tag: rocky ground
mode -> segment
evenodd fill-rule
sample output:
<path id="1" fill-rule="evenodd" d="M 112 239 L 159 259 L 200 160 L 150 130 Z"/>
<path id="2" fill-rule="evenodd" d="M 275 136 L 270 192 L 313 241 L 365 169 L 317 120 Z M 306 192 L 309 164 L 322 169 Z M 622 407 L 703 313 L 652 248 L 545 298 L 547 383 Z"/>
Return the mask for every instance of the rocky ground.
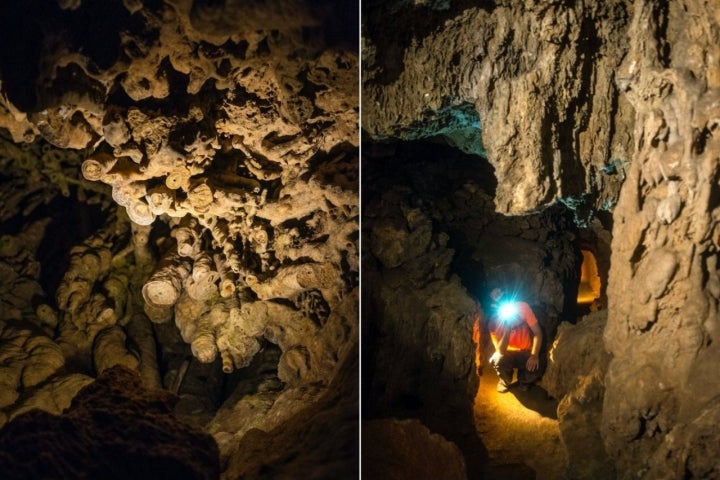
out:
<path id="1" fill-rule="evenodd" d="M 476 431 L 488 453 L 488 463 L 485 467 L 482 479 L 503 478 L 517 480 L 533 478 L 546 480 L 561 480 L 565 478 L 565 471 L 567 464 L 567 454 L 561 441 L 557 418 L 557 400 L 552 399 L 542 387 L 534 386 L 526 392 L 515 389 L 503 394 L 496 392 L 497 376 L 491 368 L 485 368 L 483 372 L 474 405 L 474 418 Z"/>

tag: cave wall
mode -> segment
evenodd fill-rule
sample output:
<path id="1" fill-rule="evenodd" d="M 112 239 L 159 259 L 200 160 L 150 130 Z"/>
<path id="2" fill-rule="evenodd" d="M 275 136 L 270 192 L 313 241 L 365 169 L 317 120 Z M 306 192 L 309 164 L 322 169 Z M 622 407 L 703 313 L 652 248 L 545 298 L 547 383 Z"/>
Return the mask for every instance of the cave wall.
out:
<path id="1" fill-rule="evenodd" d="M 614 72 L 623 56 L 623 47 L 615 41 L 628 28 L 627 5 L 621 1 L 589 6 L 581 3 L 525 2 L 522 6 L 510 1 L 479 4 L 464 2 L 363 2 L 363 128 L 369 139 L 376 142 L 428 140 L 449 145 L 475 159 L 476 183 L 437 190 L 438 169 L 449 167 L 442 154 L 437 156 L 437 168 L 425 170 L 417 166 L 408 166 L 408 177 L 425 177 L 411 188 L 414 196 L 435 195 L 439 213 L 431 217 L 449 237 L 459 272 L 475 270 L 475 278 L 467 274 L 464 282 L 480 300 L 489 283 L 519 284 L 522 295 L 536 307 L 552 336 L 560 318 L 575 320 L 568 306 L 575 301 L 579 271 L 579 251 L 575 234 L 577 226 L 595 228 L 605 241 L 606 226 L 594 225 L 593 210 L 610 209 L 616 203 L 631 149 L 632 108 L 615 86 Z M 396 162 L 398 157 L 376 159 L 372 150 L 365 150 L 364 172 L 372 172 L 372 162 Z M 551 213 L 563 204 L 575 217 L 568 221 Z M 373 207 L 364 209 L 369 224 L 383 210 Z M 397 244 L 399 236 L 388 235 L 388 246 Z M 402 28 L 395 27 L 398 17 L 403 17 Z"/>
<path id="2" fill-rule="evenodd" d="M 609 367 L 602 425 L 608 451 L 618 464 L 619 478 L 710 478 L 720 471 L 716 453 L 719 382 L 715 372 L 720 353 L 717 342 L 720 292 L 717 273 L 718 231 L 718 178 L 719 172 L 717 135 L 720 85 L 720 17 L 716 6 L 706 2 L 637 2 L 633 6 L 628 53 L 618 73 L 626 97 L 635 110 L 634 154 L 615 212 L 609 292 L 610 308 L 604 343 L 614 357 Z"/>
<path id="3" fill-rule="evenodd" d="M 444 143 L 416 142 L 364 143 L 366 159 L 363 165 L 363 260 L 362 301 L 363 391 L 363 433 L 365 445 L 379 443 L 395 450 L 387 455 L 400 462 L 410 461 L 404 448 L 388 439 L 403 435 L 393 430 L 391 418 L 417 418 L 432 432 L 458 444 L 470 475 L 483 470 L 481 441 L 470 432 L 473 420 L 473 401 L 489 355 L 483 304 L 488 305 L 491 286 L 499 285 L 530 303 L 547 335 L 548 347 L 561 320 L 574 319 L 574 305 L 579 281 L 581 257 L 572 212 L 561 204 L 531 215 L 507 216 L 495 212 L 492 197 L 493 182 L 487 183 L 487 162 Z M 368 472 L 384 471 L 386 476 L 396 475 L 390 466 L 368 466 Z M 378 428 L 377 419 L 387 419 L 386 429 Z M 381 453 L 371 446 L 369 456 Z M 372 439 L 373 431 L 382 438 Z"/>
<path id="4" fill-rule="evenodd" d="M 520 214 L 547 206 L 560 199 L 577 208 L 581 220 L 588 220 L 589 209 L 609 208 L 615 203 L 632 150 L 632 109 L 615 84 L 615 73 L 627 47 L 621 40 L 627 28 L 629 2 L 554 2 L 550 1 L 516 2 L 372 2 L 363 2 L 363 128 L 374 138 L 421 138 L 439 135 L 451 138 L 462 150 L 486 155 L 495 170 L 498 186 L 494 200 L 499 213 Z M 402 28 L 394 27 L 398 17 L 402 17 Z"/>

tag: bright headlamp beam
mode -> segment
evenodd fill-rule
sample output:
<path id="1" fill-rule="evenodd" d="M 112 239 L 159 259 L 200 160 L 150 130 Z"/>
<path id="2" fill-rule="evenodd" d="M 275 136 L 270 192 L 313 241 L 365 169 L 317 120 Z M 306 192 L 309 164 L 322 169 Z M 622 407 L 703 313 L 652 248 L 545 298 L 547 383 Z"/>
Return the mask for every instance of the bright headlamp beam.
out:
<path id="1" fill-rule="evenodd" d="M 518 314 L 519 310 L 517 304 L 518 303 L 507 301 L 500 304 L 498 308 L 498 314 L 500 319 L 505 321 L 510 319 L 514 317 Z"/>

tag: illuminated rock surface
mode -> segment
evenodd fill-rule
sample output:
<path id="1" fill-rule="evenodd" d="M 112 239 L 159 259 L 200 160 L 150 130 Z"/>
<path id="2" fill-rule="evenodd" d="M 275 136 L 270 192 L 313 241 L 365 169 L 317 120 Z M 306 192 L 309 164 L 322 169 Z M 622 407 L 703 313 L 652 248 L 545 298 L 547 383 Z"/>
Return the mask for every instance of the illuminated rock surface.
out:
<path id="1" fill-rule="evenodd" d="M 251 2 L 85 0 L 49 2 L 32 1 L 0 6 L 0 170 L 3 180 L 0 190 L 0 274 L 0 355 L 3 361 L 0 423 L 34 406 L 58 415 L 82 385 L 119 364 L 138 373 L 146 389 L 164 388 L 179 396 L 173 414 L 217 437 L 219 459 L 239 472 L 244 467 L 233 459 L 244 436 L 255 429 L 274 432 L 276 443 L 294 445 L 282 425 L 294 418 L 293 436 L 301 434 L 304 417 L 296 418 L 322 400 L 347 387 L 334 379 L 358 352 L 358 104 L 357 3 L 290 0 Z M 340 428 L 345 436 L 357 438 L 356 406 L 351 398 L 337 414 L 326 413 L 322 429 Z M 322 457 L 340 478 L 357 470 L 357 453 L 346 447 Z M 256 466 L 277 461 L 290 469 L 295 455 L 266 457 L 256 449 L 257 458 L 241 457 Z M 259 394 L 268 408 L 229 418 L 221 412 L 239 410 Z M 341 381 L 356 385 L 357 370 L 350 370 Z"/>

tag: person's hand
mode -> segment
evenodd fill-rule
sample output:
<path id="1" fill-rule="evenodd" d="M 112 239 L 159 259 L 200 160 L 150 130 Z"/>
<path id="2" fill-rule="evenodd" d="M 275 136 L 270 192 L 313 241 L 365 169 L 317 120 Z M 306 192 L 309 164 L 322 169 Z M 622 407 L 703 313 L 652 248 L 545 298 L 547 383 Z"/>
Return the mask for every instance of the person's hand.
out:
<path id="1" fill-rule="evenodd" d="M 528 359 L 526 363 L 526 368 L 527 370 L 532 372 L 537 370 L 539 366 L 539 359 L 538 355 L 531 355 Z"/>
<path id="2" fill-rule="evenodd" d="M 502 358 L 504 356 L 500 353 L 496 351 L 490 358 L 489 363 L 493 365 L 496 365 Z"/>

